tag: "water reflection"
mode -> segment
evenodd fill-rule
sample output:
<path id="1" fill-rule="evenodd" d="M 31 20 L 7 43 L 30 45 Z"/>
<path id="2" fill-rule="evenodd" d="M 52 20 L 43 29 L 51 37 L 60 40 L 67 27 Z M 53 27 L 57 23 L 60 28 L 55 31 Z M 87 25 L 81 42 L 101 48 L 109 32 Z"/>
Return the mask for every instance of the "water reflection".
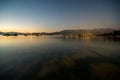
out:
<path id="1" fill-rule="evenodd" d="M 23 37 L 25 36 L 11 37 L 2 37 L 1 35 L 0 40 L 0 80 L 119 80 L 120 78 L 120 46 L 119 48 L 120 43 L 118 42 L 110 41 L 106 41 L 102 39 L 86 39 L 88 40 L 82 39 L 64 39 L 63 37 L 49 36 L 40 36 L 42 37 L 33 36 Z"/>

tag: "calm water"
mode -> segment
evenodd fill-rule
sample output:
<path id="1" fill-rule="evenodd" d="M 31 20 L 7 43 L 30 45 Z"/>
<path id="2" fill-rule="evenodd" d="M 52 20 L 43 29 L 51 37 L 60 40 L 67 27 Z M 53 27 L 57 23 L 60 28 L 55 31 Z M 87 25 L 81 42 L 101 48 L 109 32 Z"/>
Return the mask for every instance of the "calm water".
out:
<path id="1" fill-rule="evenodd" d="M 0 36 L 0 80 L 120 80 L 120 42 L 118 41 L 107 40 L 101 39 L 71 39 L 58 37 L 40 36 L 42 37 L 30 36 L 26 37 L 22 36 L 14 37 L 6 37 Z"/>

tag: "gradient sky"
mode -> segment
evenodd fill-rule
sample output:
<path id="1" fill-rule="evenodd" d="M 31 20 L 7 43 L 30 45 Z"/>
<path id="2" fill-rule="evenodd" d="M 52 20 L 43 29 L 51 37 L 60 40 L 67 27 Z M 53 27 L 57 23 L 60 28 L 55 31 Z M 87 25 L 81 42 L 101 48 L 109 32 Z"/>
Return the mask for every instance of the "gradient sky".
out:
<path id="1" fill-rule="evenodd" d="M 47 32 L 58 31 L 66 29 L 82 29 L 101 28 L 119 28 L 120 24 L 119 22 L 120 20 L 120 14 L 119 5 L 120 1 L 118 0 L 0 0 L 0 31 L 12 31 L 31 32 Z"/>

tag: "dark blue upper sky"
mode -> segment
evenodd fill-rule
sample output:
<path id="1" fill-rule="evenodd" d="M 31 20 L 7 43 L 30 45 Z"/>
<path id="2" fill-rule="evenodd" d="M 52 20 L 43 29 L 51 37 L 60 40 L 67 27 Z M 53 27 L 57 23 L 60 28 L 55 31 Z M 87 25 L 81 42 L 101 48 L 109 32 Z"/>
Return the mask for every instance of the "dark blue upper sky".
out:
<path id="1" fill-rule="evenodd" d="M 119 5 L 120 1 L 118 0 L 0 0 L 0 27 L 2 32 L 3 30 L 10 31 L 15 31 L 13 30 L 22 31 L 42 31 L 40 32 L 47 31 L 57 31 L 65 29 L 73 29 L 100 28 L 119 28 L 119 22 L 120 18 L 119 13 Z"/>

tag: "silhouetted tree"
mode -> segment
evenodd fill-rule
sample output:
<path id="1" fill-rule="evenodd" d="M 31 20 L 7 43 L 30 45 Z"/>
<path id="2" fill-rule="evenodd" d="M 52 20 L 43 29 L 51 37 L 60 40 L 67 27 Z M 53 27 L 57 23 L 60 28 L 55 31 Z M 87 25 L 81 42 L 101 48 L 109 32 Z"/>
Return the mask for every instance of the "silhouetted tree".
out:
<path id="1" fill-rule="evenodd" d="M 10 34 L 6 33 L 4 34 L 2 35 L 4 36 L 10 36 Z"/>

